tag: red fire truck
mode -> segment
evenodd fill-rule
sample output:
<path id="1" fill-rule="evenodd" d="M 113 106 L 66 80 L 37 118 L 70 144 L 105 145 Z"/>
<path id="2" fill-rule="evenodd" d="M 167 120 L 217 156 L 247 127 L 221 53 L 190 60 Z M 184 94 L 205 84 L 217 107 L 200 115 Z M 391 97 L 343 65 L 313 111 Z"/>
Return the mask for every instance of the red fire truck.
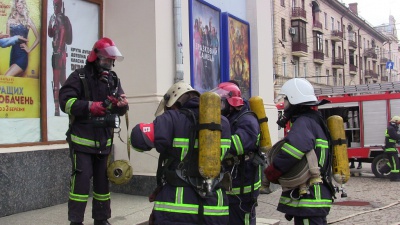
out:
<path id="1" fill-rule="evenodd" d="M 328 99 L 331 103 L 317 107 L 326 120 L 330 115 L 338 115 L 343 118 L 348 148 L 348 157 L 357 161 L 366 162 L 370 162 L 372 171 L 376 177 L 386 177 L 390 174 L 383 174 L 379 169 L 388 161 L 384 153 L 383 149 L 385 138 L 385 133 L 388 123 L 392 116 L 400 116 L 400 82 L 388 82 L 390 83 L 356 85 L 352 86 L 337 86 L 329 88 L 315 88 L 315 94 L 320 99 Z M 283 110 L 281 105 L 277 105 L 278 110 Z"/>

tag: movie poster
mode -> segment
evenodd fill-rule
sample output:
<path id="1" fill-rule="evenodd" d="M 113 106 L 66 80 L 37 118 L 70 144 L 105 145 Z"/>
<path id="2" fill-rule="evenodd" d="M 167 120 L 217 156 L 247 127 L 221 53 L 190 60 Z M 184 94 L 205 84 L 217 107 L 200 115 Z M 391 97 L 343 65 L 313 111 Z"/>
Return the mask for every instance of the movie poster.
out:
<path id="1" fill-rule="evenodd" d="M 203 1 L 192 0 L 190 6 L 190 26 L 191 58 L 191 83 L 193 87 L 201 93 L 208 91 L 216 87 L 221 82 L 220 61 L 220 33 L 221 23 L 220 16 L 221 14 L 219 9 Z"/>
<path id="2" fill-rule="evenodd" d="M 40 53 L 41 9 L 41 0 L 0 0 L 0 118 L 40 118 L 40 88 L 39 84 L 40 72 Z"/>
<path id="3" fill-rule="evenodd" d="M 48 140 L 61 140 L 65 139 L 65 133 L 68 128 L 68 115 L 61 111 L 58 98 L 59 90 L 69 75 L 75 70 L 84 67 L 86 59 L 94 44 L 99 38 L 100 6 L 96 4 L 80 0 L 57 0 L 54 5 L 52 0 L 49 1 L 47 12 L 47 37 L 47 54 L 47 66 L 46 70 L 47 78 L 46 90 L 47 94 L 48 136 Z"/>
<path id="4" fill-rule="evenodd" d="M 224 50 L 227 57 L 223 59 L 226 60 L 224 70 L 227 75 L 226 80 L 234 80 L 239 83 L 243 98 L 248 99 L 251 97 L 250 89 L 251 91 L 250 82 L 251 84 L 250 62 L 250 42 L 249 36 L 250 32 L 248 23 L 237 18 L 227 13 L 223 13 L 224 35 L 224 40 L 227 44 Z"/>

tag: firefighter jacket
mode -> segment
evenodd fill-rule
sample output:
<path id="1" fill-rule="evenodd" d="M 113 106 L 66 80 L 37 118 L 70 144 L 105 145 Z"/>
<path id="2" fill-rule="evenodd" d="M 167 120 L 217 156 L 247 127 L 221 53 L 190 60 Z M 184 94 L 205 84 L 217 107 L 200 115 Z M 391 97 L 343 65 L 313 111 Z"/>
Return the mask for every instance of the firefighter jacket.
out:
<path id="1" fill-rule="evenodd" d="M 232 191 L 226 193 L 233 198 L 230 198 L 230 203 L 237 203 L 242 202 L 251 203 L 259 196 L 259 189 L 261 186 L 261 174 L 262 176 L 261 165 L 255 163 L 254 157 L 259 157 L 259 148 L 258 148 L 260 133 L 260 129 L 258 121 L 255 114 L 249 111 L 249 108 L 246 104 L 240 111 L 236 111 L 228 116 L 231 126 L 232 140 L 231 144 L 230 155 L 239 160 L 239 164 L 234 163 L 226 169 L 232 172 Z M 238 198 L 234 196 L 240 196 Z"/>
<path id="2" fill-rule="evenodd" d="M 321 169 L 321 173 L 324 177 L 330 167 L 330 155 L 328 139 L 329 134 L 324 131 L 323 127 L 319 124 L 315 118 L 316 116 L 320 117 L 320 112 L 311 110 L 301 114 L 292 119 L 293 124 L 290 131 L 284 139 L 285 142 L 273 160 L 273 166 L 284 174 L 288 171 L 305 156 L 306 153 L 314 149 L 318 159 L 318 164 Z M 325 179 L 322 184 L 311 185 L 307 194 L 299 196 L 299 188 L 282 192 L 277 209 L 277 210 L 290 215 L 305 217 L 323 217 L 328 216 L 333 199 L 332 193 L 328 183 Z"/>
<path id="3" fill-rule="evenodd" d="M 94 67 L 94 63 L 87 63 L 84 68 L 75 70 L 68 78 L 60 90 L 59 96 L 60 106 L 62 111 L 69 115 L 70 119 L 70 126 L 67 134 L 67 138 L 75 151 L 78 151 L 93 154 L 109 154 L 111 150 L 114 129 L 106 126 L 99 125 L 99 121 L 105 118 L 91 117 L 89 107 L 89 101 L 104 101 L 111 95 L 113 91 L 117 91 L 117 96 L 124 93 L 118 78 L 114 72 L 110 71 L 110 74 L 108 83 L 98 79 L 98 73 Z M 116 114 L 120 116 L 124 115 L 128 109 L 128 105 L 123 107 L 112 107 L 107 113 L 107 115 Z"/>
<path id="4" fill-rule="evenodd" d="M 184 161 L 193 154 L 198 153 L 198 139 L 190 141 L 191 133 L 196 128 L 193 121 L 188 115 L 184 113 L 183 109 L 189 109 L 198 119 L 199 109 L 199 98 L 196 97 L 191 99 L 184 104 L 180 110 L 167 110 L 153 121 L 154 127 L 154 146 L 161 157 L 166 158 L 166 164 L 164 172 L 164 182 L 160 192 L 155 197 L 153 212 L 155 224 L 172 225 L 185 224 L 190 225 L 199 224 L 200 220 L 209 225 L 220 224 L 228 224 L 229 216 L 228 200 L 225 191 L 218 187 L 214 189 L 209 197 L 201 197 L 190 184 L 178 178 L 170 176 L 171 172 L 175 175 L 178 168 L 184 168 L 188 164 L 197 166 L 190 169 L 199 171 L 197 164 L 198 160 L 195 156 L 193 160 L 188 162 Z M 221 137 L 221 160 L 230 147 L 230 126 L 228 120 L 223 116 L 221 116 L 221 124 L 222 128 Z M 152 148 L 142 147 L 147 145 L 143 139 L 138 139 L 136 143 L 132 142 L 132 146 L 145 151 Z M 141 131 L 133 128 L 131 136 L 142 136 Z M 190 143 L 194 143 L 194 148 L 190 148 Z"/>
<path id="5" fill-rule="evenodd" d="M 399 140 L 400 142 L 400 134 L 397 133 L 398 129 L 398 125 L 396 123 L 390 122 L 385 132 L 385 152 L 391 153 L 392 152 L 396 153 L 397 151 L 396 144 Z"/>

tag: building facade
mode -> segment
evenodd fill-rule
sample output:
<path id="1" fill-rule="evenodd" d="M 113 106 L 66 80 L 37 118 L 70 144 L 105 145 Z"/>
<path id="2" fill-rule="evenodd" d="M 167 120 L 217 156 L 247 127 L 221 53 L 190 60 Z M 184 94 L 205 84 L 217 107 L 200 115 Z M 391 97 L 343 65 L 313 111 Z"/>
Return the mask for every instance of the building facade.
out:
<path id="1" fill-rule="evenodd" d="M 337 0 L 281 0 L 273 2 L 274 46 L 274 61 L 275 91 L 277 91 L 285 81 L 293 77 L 302 77 L 307 79 L 316 87 L 353 85 L 394 81 L 398 81 L 399 55 L 398 42 L 395 25 L 395 19 L 391 17 L 390 24 L 381 26 L 384 30 L 373 27 L 366 21 L 358 16 L 357 3 L 353 3 L 347 6 Z M 390 70 L 385 69 L 388 61 L 394 62 L 394 68 Z"/>

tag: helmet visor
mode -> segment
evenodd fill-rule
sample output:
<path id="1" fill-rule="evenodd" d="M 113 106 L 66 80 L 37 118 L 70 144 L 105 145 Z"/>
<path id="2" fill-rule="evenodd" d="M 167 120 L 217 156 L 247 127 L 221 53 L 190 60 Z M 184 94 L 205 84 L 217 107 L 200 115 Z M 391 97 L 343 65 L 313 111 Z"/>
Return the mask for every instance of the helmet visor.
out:
<path id="1" fill-rule="evenodd" d="M 103 59 L 113 59 L 118 61 L 122 61 L 124 58 L 116 46 L 110 46 L 102 49 L 98 49 L 97 53 L 98 58 Z"/>
<path id="2" fill-rule="evenodd" d="M 215 88 L 209 91 L 217 94 L 222 98 L 228 98 L 229 96 L 230 91 L 225 90 L 218 87 L 216 88 Z"/>
<path id="3" fill-rule="evenodd" d="M 280 104 L 285 102 L 283 101 L 288 98 L 287 97 L 285 94 L 278 94 L 274 100 L 275 105 L 276 104 Z"/>

